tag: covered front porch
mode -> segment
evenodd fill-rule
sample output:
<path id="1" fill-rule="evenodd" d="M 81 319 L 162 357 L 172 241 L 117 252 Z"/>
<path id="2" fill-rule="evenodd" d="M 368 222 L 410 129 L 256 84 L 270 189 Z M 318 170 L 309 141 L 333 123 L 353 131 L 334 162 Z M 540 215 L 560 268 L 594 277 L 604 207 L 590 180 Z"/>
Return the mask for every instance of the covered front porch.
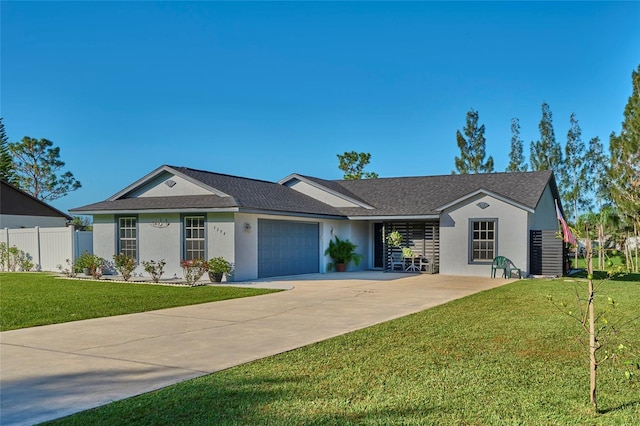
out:
<path id="1" fill-rule="evenodd" d="M 411 221 L 387 221 L 374 224 L 375 243 L 374 252 L 374 267 L 389 271 L 418 272 L 435 274 L 439 272 L 440 256 L 439 220 L 413 220 Z M 402 238 L 399 247 L 388 244 L 388 235 L 393 232 L 398 232 Z M 408 248 L 412 255 L 408 256 Z"/>

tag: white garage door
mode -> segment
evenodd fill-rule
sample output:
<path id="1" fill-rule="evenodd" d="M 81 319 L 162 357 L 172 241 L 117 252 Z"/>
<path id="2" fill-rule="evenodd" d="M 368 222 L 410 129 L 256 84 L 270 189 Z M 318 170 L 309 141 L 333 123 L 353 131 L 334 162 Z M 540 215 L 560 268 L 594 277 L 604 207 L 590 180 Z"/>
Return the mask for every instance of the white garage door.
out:
<path id="1" fill-rule="evenodd" d="M 267 220 L 260 219 L 258 223 L 258 277 L 262 278 L 266 277 L 314 273 L 319 272 L 319 223 Z"/>

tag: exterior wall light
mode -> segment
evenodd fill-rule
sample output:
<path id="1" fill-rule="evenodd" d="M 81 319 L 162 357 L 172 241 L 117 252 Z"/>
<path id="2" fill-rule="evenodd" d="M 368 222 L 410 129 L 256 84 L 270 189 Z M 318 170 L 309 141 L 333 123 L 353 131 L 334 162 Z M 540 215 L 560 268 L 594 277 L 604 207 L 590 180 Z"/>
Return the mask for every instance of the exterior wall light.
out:
<path id="1" fill-rule="evenodd" d="M 246 222 L 245 221 L 244 228 L 245 232 L 250 233 L 252 231 L 252 227 L 250 223 Z"/>

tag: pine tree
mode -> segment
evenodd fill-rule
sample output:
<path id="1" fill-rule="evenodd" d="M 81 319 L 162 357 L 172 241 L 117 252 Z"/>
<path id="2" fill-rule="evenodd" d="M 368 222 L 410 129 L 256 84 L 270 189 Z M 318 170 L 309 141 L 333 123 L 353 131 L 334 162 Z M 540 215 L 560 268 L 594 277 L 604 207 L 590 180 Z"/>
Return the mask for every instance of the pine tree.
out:
<path id="1" fill-rule="evenodd" d="M 510 154 L 509 155 L 510 161 L 508 166 L 506 169 L 507 172 L 522 172 L 527 171 L 528 167 L 525 160 L 523 149 L 523 142 L 520 138 L 520 127 L 518 118 L 512 118 L 511 123 L 511 129 L 512 133 Z"/>
<path id="2" fill-rule="evenodd" d="M 12 157 L 9 151 L 7 143 L 7 138 L 4 125 L 2 121 L 2 117 L 0 117 L 0 179 L 4 180 L 10 183 L 15 184 L 14 166 Z"/>
<path id="3" fill-rule="evenodd" d="M 364 168 L 370 163 L 371 153 L 360 153 L 353 151 L 349 152 L 346 152 L 342 155 L 338 154 L 337 156 L 339 160 L 339 169 L 343 171 L 345 180 L 352 180 L 378 178 L 378 174 L 374 172 L 364 172 Z"/>
<path id="4" fill-rule="evenodd" d="M 585 157 L 585 165 L 587 168 L 587 174 L 584 185 L 587 191 L 592 193 L 595 198 L 598 210 L 602 210 L 604 204 L 609 203 L 610 199 L 610 194 L 608 174 L 608 158 L 603 148 L 603 144 L 600 141 L 599 137 L 594 137 L 589 142 L 588 148 Z"/>
<path id="5" fill-rule="evenodd" d="M 632 218 L 636 224 L 640 224 L 640 64 L 637 70 L 632 72 L 632 92 L 624 111 L 624 120 L 622 124 L 622 129 L 619 135 L 612 133 L 610 137 L 610 165 L 609 172 L 611 187 L 611 196 L 617 207 L 620 214 Z"/>
<path id="6" fill-rule="evenodd" d="M 548 104 L 543 101 L 542 108 L 542 117 L 539 124 L 540 138 L 538 141 L 532 141 L 530 148 L 530 162 L 532 171 L 546 170 L 550 170 L 554 171 L 557 181 L 561 180 L 562 151 L 561 146 L 556 142 L 552 121 L 552 114 Z"/>
<path id="7" fill-rule="evenodd" d="M 486 155 L 485 148 L 486 142 L 484 136 L 485 128 L 484 124 L 478 127 L 478 120 L 479 116 L 478 112 L 471 109 L 466 116 L 466 124 L 463 130 L 466 138 L 458 130 L 456 133 L 457 144 L 461 153 L 460 157 L 455 156 L 455 166 L 459 174 L 480 173 L 490 173 L 494 171 L 494 164 L 493 159 L 490 155 L 486 162 L 484 160 Z M 456 170 L 451 173 L 456 173 Z"/>
<path id="8" fill-rule="evenodd" d="M 574 112 L 570 117 L 570 128 L 567 134 L 567 141 L 565 147 L 565 158 L 563 166 L 564 173 L 561 176 L 562 198 L 565 206 L 573 208 L 574 223 L 577 222 L 579 209 L 587 208 L 589 205 L 588 193 L 584 191 L 584 186 L 587 181 L 587 176 L 588 170 L 585 157 L 585 146 L 581 138 L 581 129 Z"/>
<path id="9" fill-rule="evenodd" d="M 60 160 L 60 147 L 53 147 L 53 142 L 46 139 L 35 139 L 25 136 L 21 142 L 9 143 L 8 148 L 14 159 L 14 167 L 17 185 L 21 189 L 34 197 L 47 202 L 52 201 L 64 196 L 69 192 L 79 189 L 81 185 L 69 171 L 59 174 L 65 163 Z"/>

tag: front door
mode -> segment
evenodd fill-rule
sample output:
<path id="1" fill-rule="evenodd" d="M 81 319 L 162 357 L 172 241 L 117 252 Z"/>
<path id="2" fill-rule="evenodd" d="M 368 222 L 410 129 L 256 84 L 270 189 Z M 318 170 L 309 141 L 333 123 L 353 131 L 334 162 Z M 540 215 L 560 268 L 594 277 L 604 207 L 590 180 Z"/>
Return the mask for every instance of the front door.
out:
<path id="1" fill-rule="evenodd" d="M 383 223 L 374 223 L 374 268 L 384 268 L 384 250 Z"/>

